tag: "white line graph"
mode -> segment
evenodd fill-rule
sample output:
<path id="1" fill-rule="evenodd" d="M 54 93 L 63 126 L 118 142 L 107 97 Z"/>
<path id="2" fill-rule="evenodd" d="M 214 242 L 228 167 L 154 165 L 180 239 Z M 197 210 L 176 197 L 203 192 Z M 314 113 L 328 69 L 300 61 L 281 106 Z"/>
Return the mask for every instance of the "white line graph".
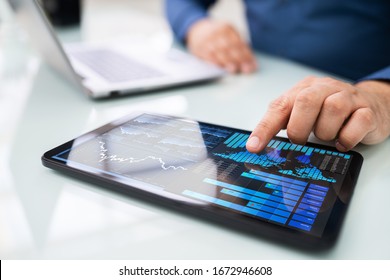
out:
<path id="1" fill-rule="evenodd" d="M 99 162 L 107 161 L 111 161 L 123 163 L 123 162 L 134 163 L 139 163 L 148 160 L 153 160 L 158 161 L 161 166 L 162 170 L 170 170 L 168 169 L 177 170 L 187 170 L 187 168 L 180 166 L 166 165 L 162 158 L 157 157 L 153 156 L 148 156 L 139 159 L 131 157 L 126 158 L 118 156 L 119 155 L 109 155 L 107 154 L 108 150 L 105 146 L 106 146 L 106 143 L 102 141 L 99 141 L 100 147 L 100 158 Z"/>
<path id="2" fill-rule="evenodd" d="M 145 131 L 143 131 L 139 128 L 132 129 L 128 128 L 121 127 L 120 126 L 121 134 L 130 135 L 144 135 L 149 138 L 158 138 L 159 136 L 155 134 L 149 133 Z"/>

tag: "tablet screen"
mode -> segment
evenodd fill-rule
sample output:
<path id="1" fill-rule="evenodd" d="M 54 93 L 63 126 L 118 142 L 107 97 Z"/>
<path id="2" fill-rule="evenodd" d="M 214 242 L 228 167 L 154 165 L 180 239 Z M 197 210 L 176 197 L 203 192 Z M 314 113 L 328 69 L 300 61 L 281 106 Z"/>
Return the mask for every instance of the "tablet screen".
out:
<path id="1" fill-rule="evenodd" d="M 92 133 L 73 141 L 71 146 L 62 149 L 57 149 L 50 155 L 51 159 L 76 169 L 96 174 L 127 185 L 178 200 L 184 203 L 227 211 L 235 215 L 248 217 L 318 237 L 322 235 L 355 155 L 350 153 L 341 153 L 329 147 L 314 145 L 303 146 L 290 143 L 287 139 L 275 137 L 261 153 L 253 154 L 246 150 L 245 145 L 250 133 L 245 131 L 179 118 L 150 114 L 140 114 L 103 130 Z"/>

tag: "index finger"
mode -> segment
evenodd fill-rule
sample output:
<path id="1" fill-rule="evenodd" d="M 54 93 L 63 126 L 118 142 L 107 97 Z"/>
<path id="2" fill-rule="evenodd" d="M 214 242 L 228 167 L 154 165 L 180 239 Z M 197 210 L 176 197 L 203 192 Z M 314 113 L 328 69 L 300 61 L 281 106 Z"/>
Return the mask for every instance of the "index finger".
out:
<path id="1" fill-rule="evenodd" d="M 308 87 L 316 78 L 314 77 L 308 77 L 296 85 L 290 90 L 270 103 L 269 107 L 265 115 L 255 128 L 251 134 L 247 142 L 246 147 L 249 152 L 256 153 L 260 152 L 277 133 L 282 129 L 286 128 L 288 122 L 292 111 L 295 98 L 297 93 Z"/>
<path id="2" fill-rule="evenodd" d="M 272 102 L 271 102 L 267 111 L 263 118 L 257 125 L 251 134 L 246 144 L 246 147 L 249 152 L 256 153 L 260 152 L 266 146 L 273 136 L 274 136 L 282 129 L 286 127 L 290 114 L 292 110 L 293 104 L 290 100 L 289 95 L 283 95 L 278 98 Z"/>

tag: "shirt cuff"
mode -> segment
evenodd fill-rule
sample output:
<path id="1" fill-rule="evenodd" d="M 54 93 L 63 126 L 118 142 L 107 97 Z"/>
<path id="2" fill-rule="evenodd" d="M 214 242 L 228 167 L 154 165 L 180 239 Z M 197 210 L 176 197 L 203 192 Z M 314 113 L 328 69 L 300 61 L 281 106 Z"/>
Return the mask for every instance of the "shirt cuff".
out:
<path id="1" fill-rule="evenodd" d="M 193 9 L 193 8 L 189 6 L 188 8 L 183 11 L 181 11 L 175 15 L 171 17 L 171 25 L 175 35 L 177 39 L 181 41 L 183 43 L 185 43 L 186 38 L 189 28 L 196 22 L 202 19 L 208 17 L 207 12 L 201 9 Z"/>
<path id="2" fill-rule="evenodd" d="M 385 68 L 367 76 L 363 78 L 359 79 L 359 81 L 373 80 L 377 80 L 390 81 L 390 66 L 389 66 Z"/>

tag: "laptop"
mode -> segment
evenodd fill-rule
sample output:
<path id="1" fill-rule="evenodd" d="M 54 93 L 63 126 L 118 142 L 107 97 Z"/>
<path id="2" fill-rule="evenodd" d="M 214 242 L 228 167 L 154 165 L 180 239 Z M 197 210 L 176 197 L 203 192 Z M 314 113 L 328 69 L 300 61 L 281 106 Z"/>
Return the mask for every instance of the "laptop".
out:
<path id="1" fill-rule="evenodd" d="M 92 98 L 103 98 L 113 96 L 129 94 L 161 89 L 176 86 L 214 80 L 223 76 L 225 72 L 218 67 L 203 61 L 191 55 L 176 49 L 171 49 L 166 52 L 158 52 L 145 45 L 141 46 L 136 44 L 124 44 L 112 42 L 105 44 L 93 45 L 85 43 L 74 43 L 70 45 L 62 45 L 57 37 L 53 28 L 38 0 L 7 0 L 15 13 L 16 18 L 30 35 L 30 40 L 34 47 L 39 50 L 44 60 L 67 80 Z"/>

